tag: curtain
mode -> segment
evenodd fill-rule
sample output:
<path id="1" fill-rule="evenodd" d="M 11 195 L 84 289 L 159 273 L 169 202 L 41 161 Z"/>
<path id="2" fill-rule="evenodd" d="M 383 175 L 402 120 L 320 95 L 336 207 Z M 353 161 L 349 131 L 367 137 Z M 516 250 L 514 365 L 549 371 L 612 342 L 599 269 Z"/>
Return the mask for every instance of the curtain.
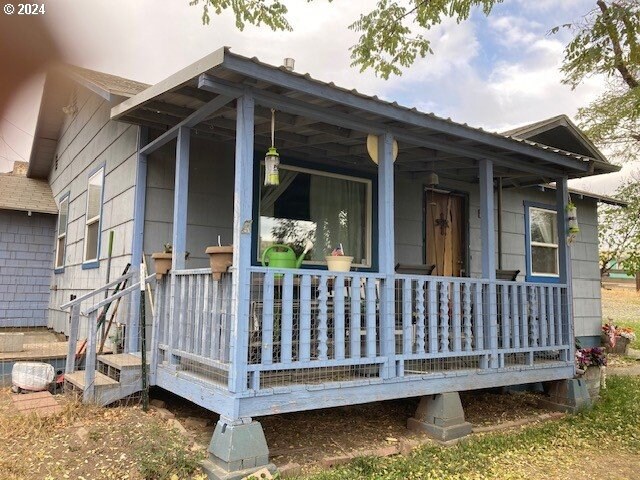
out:
<path id="1" fill-rule="evenodd" d="M 333 249 L 342 244 L 346 255 L 354 257 L 354 263 L 359 263 L 363 260 L 365 235 L 364 227 L 365 197 L 365 187 L 363 183 L 323 176 L 313 175 L 310 182 L 310 220 L 316 224 L 315 240 L 311 260 L 324 261 L 326 255 L 330 254 Z"/>

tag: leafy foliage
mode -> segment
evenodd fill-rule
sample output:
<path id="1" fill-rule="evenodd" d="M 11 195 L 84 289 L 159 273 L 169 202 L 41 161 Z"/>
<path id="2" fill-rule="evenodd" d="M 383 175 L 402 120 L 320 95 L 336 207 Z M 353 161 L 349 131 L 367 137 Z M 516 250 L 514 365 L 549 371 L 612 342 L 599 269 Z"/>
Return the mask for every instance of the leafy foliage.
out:
<path id="1" fill-rule="evenodd" d="M 633 275 L 640 270 L 640 173 L 636 173 L 617 189 L 616 196 L 628 202 L 628 206 L 624 208 L 606 205 L 599 209 L 599 220 L 600 270 L 602 276 L 611 270 L 613 261 L 617 261 L 619 266 L 623 268 L 628 274 Z"/>
<path id="2" fill-rule="evenodd" d="M 253 25 L 260 26 L 264 24 L 269 27 L 274 31 L 279 30 L 291 31 L 293 29 L 286 18 L 288 10 L 284 4 L 277 0 L 190 0 L 190 6 L 196 6 L 203 3 L 203 13 L 202 18 L 203 24 L 209 24 L 211 20 L 210 9 L 212 9 L 215 15 L 219 15 L 225 10 L 231 9 L 235 17 L 236 26 L 240 31 L 244 30 L 247 23 Z"/>

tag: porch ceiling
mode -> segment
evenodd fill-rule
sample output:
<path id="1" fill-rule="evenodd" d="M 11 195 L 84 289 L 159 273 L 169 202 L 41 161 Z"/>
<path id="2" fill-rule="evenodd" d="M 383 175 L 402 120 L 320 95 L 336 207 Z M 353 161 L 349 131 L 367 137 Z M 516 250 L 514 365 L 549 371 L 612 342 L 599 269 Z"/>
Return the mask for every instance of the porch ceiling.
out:
<path id="1" fill-rule="evenodd" d="M 418 176 L 434 171 L 441 177 L 477 183 L 479 159 L 492 158 L 495 175 L 514 185 L 527 185 L 543 183 L 564 175 L 573 178 L 611 171 L 616 167 L 605 162 L 508 136 L 488 132 L 400 106 L 312 79 L 309 75 L 301 75 L 251 59 L 230 53 L 228 49 L 221 49 L 111 109 L 113 118 L 124 122 L 147 126 L 163 132 L 173 127 L 219 95 L 235 97 L 250 91 L 256 99 L 255 116 L 255 141 L 257 149 L 266 149 L 270 143 L 270 127 L 271 107 L 276 109 L 276 144 L 283 158 L 291 157 L 368 171 L 377 170 L 366 152 L 367 133 L 391 132 L 400 143 L 396 168 L 399 174 Z M 191 128 L 194 135 L 226 141 L 235 141 L 235 102 L 230 102 Z"/>

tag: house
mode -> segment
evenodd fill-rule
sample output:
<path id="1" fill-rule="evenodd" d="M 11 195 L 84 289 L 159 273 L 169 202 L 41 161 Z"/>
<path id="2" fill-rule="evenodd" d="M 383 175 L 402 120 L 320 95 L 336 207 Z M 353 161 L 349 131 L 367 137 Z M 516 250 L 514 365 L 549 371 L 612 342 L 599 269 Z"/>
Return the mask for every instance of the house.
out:
<path id="1" fill-rule="evenodd" d="M 0 327 L 18 328 L 27 327 L 47 327 L 49 291 L 53 260 L 52 248 L 58 210 L 49 185 L 46 181 L 26 177 L 27 162 L 15 162 L 12 172 L 0 174 Z"/>
<path id="2" fill-rule="evenodd" d="M 83 389 L 85 399 L 107 403 L 106 391 L 119 389 L 102 372 L 118 367 L 113 356 L 96 356 L 99 312 L 106 306 L 124 299 L 125 351 L 140 355 L 142 336 L 150 347 L 150 382 L 220 414 L 206 467 L 212 478 L 227 478 L 268 463 L 268 449 L 259 423 L 251 418 L 272 414 L 414 396 L 425 397 L 410 425 L 445 440 L 468 433 L 456 391 L 548 381 L 551 403 L 571 409 L 585 402 L 583 385 L 574 378 L 574 338 L 593 343 L 599 339 L 601 325 L 597 231 L 597 202 L 616 200 L 568 190 L 567 180 L 617 171 L 565 117 L 506 134 L 491 133 L 371 97 L 220 49 L 152 86 L 78 68 L 50 74 L 47 79 L 29 170 L 30 177 L 48 179 L 61 212 L 68 212 L 68 221 L 56 232 L 56 261 L 50 305 L 50 326 L 69 334 L 68 381 Z M 280 242 L 302 247 L 309 241 L 314 244 L 298 269 L 262 265 L 265 249 Z M 172 244 L 170 272 L 140 278 L 138 270 L 144 256 L 161 251 L 166 243 Z M 280 160 L 279 185 L 265 186 L 264 154 L 271 145 L 272 121 Z M 212 272 L 206 248 L 233 244 L 230 271 Z M 349 272 L 328 271 L 326 257 L 339 245 L 354 260 Z M 146 314 L 146 329 L 140 329 L 140 283 L 150 284 L 154 297 L 153 318 Z M 86 370 L 75 373 L 75 341 L 88 334 Z M 580 233 L 568 244 L 568 202 L 577 205 Z M 105 247 L 110 230 L 115 232 L 108 283 Z M 108 292 L 126 278 L 125 289 Z"/>

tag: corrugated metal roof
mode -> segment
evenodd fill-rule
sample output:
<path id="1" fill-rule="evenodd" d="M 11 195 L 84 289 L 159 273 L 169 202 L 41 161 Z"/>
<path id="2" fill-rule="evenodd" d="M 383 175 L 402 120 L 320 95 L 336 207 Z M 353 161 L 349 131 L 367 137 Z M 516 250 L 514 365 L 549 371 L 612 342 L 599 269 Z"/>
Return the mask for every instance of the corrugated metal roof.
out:
<path id="1" fill-rule="evenodd" d="M 0 174 L 0 209 L 7 210 L 29 211 L 33 212 L 51 214 L 58 214 L 58 208 L 55 201 L 50 187 L 47 181 L 25 177 L 24 162 L 16 162 L 13 172 Z"/>

